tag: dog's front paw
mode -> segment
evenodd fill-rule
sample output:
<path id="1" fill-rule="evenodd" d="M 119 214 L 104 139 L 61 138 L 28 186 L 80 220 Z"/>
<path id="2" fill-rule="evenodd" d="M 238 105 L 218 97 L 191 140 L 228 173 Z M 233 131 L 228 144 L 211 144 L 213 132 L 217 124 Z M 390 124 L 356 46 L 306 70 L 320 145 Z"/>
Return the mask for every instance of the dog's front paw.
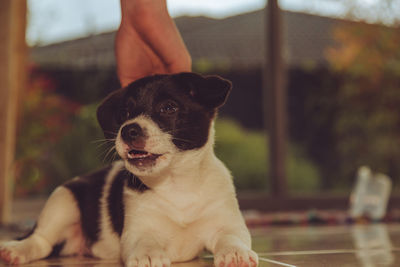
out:
<path id="1" fill-rule="evenodd" d="M 256 267 L 258 264 L 258 256 L 253 250 L 237 247 L 229 247 L 217 252 L 214 256 L 214 265 L 217 267 Z"/>
<path id="2" fill-rule="evenodd" d="M 172 264 L 171 263 L 170 259 L 166 256 L 165 252 L 161 250 L 157 250 L 159 251 L 151 251 L 137 254 L 135 253 L 129 257 L 125 263 L 126 267 L 168 267 Z"/>
<path id="3" fill-rule="evenodd" d="M 0 244 L 0 259 L 4 261 L 5 263 L 10 264 L 16 264 L 14 265 L 22 264 L 27 262 L 26 257 L 26 256 L 23 251 L 23 247 L 20 241 L 10 241 L 2 244 Z"/>

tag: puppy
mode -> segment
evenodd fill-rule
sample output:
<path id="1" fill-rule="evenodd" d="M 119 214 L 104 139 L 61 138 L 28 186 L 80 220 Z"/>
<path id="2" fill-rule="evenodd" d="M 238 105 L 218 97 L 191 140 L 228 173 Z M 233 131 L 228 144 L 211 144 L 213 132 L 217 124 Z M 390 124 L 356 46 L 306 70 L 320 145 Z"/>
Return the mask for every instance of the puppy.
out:
<path id="1" fill-rule="evenodd" d="M 251 250 L 251 238 L 239 209 L 231 176 L 227 168 L 215 155 L 213 150 L 214 138 L 213 121 L 219 107 L 223 105 L 231 89 L 231 83 L 217 76 L 203 76 L 193 73 L 181 73 L 171 75 L 156 75 L 140 79 L 109 95 L 97 109 L 97 118 L 106 138 L 115 142 L 115 148 L 121 159 L 108 167 L 88 175 L 78 177 L 55 189 L 47 201 L 31 234 L 22 240 L 3 243 L 0 247 L 0 257 L 5 262 L 15 264 L 29 262 L 47 257 L 56 252 L 60 255 L 87 255 L 107 259 L 121 259 L 126 266 L 168 266 L 173 262 L 192 261 L 204 248 L 214 253 L 214 264 L 219 267 L 228 266 L 256 266 L 258 262 L 257 254 Z"/>

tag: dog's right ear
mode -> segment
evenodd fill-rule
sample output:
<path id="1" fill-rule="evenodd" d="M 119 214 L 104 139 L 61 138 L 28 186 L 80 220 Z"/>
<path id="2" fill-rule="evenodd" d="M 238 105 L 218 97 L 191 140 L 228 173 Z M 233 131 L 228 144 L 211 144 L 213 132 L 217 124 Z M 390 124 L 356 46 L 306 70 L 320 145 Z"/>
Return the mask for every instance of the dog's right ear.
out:
<path id="1" fill-rule="evenodd" d="M 120 126 L 117 120 L 118 112 L 120 112 L 121 101 L 126 89 L 123 88 L 109 94 L 102 102 L 97 109 L 97 119 L 106 139 L 115 139 L 117 135 Z"/>
<path id="2" fill-rule="evenodd" d="M 215 75 L 208 75 L 206 76 L 195 73 L 189 72 L 183 72 L 175 75 L 176 79 L 181 82 L 186 89 L 192 99 L 193 99 L 204 106 L 212 109 L 216 109 L 220 107 L 225 103 L 228 96 L 231 90 L 232 86 L 231 82 L 219 76 Z"/>

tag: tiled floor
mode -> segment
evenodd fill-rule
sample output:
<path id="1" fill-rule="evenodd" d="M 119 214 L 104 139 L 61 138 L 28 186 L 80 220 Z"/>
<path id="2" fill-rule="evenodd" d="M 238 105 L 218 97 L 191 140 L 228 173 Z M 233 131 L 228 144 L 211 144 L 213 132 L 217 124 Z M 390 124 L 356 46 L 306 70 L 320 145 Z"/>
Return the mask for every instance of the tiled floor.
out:
<path id="1" fill-rule="evenodd" d="M 331 226 L 275 227 L 253 231 L 253 238 L 255 250 L 258 252 L 261 259 L 271 260 L 276 261 L 276 265 L 269 266 L 305 266 L 309 267 L 320 266 L 400 266 L 400 224 L 387 225 L 381 224 L 370 224 L 368 225 L 336 226 Z"/>
<path id="2" fill-rule="evenodd" d="M 379 266 L 400 266 L 400 224 L 370 224 L 366 225 L 336 226 L 323 226 L 269 227 L 258 229 L 252 229 L 253 241 L 253 246 L 260 258 L 260 266 L 304 266 L 308 267 L 321 266 L 362 266 L 366 267 Z M 55 266 L 64 267 L 68 266 L 75 267 L 103 267 L 120 266 L 119 262 L 108 261 L 86 258 L 63 258 L 35 262 L 24 266 Z M 206 255 L 192 262 L 174 264 L 174 266 L 191 267 L 212 266 L 212 259 L 210 255 Z M 17 233 L 10 229 L 0 229 L 0 241 L 9 238 Z M 34 209 L 28 209 L 23 215 L 19 214 L 16 217 L 26 220 L 35 214 Z M 17 203 L 16 208 L 19 208 Z"/>

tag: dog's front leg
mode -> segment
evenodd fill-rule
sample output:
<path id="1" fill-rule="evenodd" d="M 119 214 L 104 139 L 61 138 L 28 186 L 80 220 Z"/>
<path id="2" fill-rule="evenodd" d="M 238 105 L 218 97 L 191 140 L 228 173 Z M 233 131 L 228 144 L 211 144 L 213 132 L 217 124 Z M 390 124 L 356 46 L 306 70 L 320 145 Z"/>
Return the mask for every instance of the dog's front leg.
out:
<path id="1" fill-rule="evenodd" d="M 258 256 L 255 252 L 251 250 L 251 244 L 250 237 L 247 231 L 241 230 L 235 231 L 222 231 L 217 233 L 212 245 L 211 250 L 214 255 L 214 265 L 217 267 L 223 267 L 227 266 L 232 267 L 254 267 L 258 265 Z"/>
<path id="2" fill-rule="evenodd" d="M 123 236 L 121 241 L 122 253 L 122 258 L 125 266 L 130 267 L 169 267 L 171 263 L 162 245 L 151 237 L 151 232 L 149 235 L 138 238 L 133 239 L 127 235 Z"/>

